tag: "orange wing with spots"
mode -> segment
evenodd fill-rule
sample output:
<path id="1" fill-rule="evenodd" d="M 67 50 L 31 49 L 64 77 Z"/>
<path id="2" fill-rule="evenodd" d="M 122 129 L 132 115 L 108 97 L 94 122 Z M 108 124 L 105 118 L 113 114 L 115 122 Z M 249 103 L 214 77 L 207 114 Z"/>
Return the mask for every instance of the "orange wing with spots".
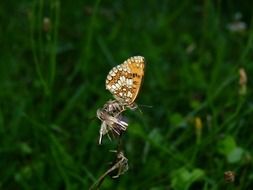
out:
<path id="1" fill-rule="evenodd" d="M 106 89 L 107 89 L 112 93 L 116 100 L 125 105 L 131 105 L 135 100 L 139 92 L 142 82 L 143 77 L 144 75 L 145 61 L 144 57 L 140 56 L 135 56 L 128 59 L 123 63 L 115 67 L 111 70 L 107 76 L 106 83 Z"/>

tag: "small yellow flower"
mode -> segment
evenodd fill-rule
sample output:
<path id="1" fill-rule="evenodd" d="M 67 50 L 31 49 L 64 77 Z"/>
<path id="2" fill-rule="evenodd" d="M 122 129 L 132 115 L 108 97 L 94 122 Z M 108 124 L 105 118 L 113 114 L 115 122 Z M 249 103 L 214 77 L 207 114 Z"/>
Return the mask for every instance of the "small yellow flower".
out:
<path id="1" fill-rule="evenodd" d="M 202 121 L 200 117 L 195 117 L 194 123 L 195 127 L 196 138 L 197 144 L 199 144 L 201 140 L 202 132 L 202 130 L 203 126 Z"/>
<path id="2" fill-rule="evenodd" d="M 239 90 L 239 94 L 241 95 L 245 95 L 247 91 L 247 75 L 244 68 L 240 68 L 239 71 L 239 87 L 240 85 Z"/>

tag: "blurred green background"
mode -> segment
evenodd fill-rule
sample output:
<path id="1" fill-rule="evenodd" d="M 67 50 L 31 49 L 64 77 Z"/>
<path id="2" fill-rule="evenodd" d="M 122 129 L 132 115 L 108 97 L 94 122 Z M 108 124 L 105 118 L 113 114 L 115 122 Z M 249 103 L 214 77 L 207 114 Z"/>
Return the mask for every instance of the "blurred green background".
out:
<path id="1" fill-rule="evenodd" d="M 88 189 L 109 167 L 109 162 L 113 160 L 115 155 L 108 150 L 116 148 L 116 143 L 105 137 L 102 145 L 98 145 L 99 128 L 101 123 L 96 117 L 96 110 L 113 96 L 105 88 L 105 78 L 112 67 L 121 63 L 129 57 L 136 55 L 143 55 L 147 61 L 143 86 L 137 99 L 141 111 L 127 111 L 124 115 L 129 119 L 129 128 L 123 137 L 125 154 L 129 160 L 129 171 L 117 179 L 106 178 L 100 189 L 145 189 L 156 190 L 173 189 L 177 190 L 190 189 L 251 189 L 253 185 L 252 149 L 253 141 L 252 131 L 253 121 L 252 75 L 253 71 L 253 30 L 252 26 L 253 6 L 252 1 L 214 1 L 210 0 L 198 1 L 171 1 L 167 0 L 155 1 L 101 1 L 19 0 L 1 1 L 0 10 L 1 27 L 0 32 L 1 50 L 0 63 L 0 189 L 34 189 L 38 190 L 53 189 Z M 234 171 L 236 180 L 231 183 L 224 179 L 225 171 Z"/>

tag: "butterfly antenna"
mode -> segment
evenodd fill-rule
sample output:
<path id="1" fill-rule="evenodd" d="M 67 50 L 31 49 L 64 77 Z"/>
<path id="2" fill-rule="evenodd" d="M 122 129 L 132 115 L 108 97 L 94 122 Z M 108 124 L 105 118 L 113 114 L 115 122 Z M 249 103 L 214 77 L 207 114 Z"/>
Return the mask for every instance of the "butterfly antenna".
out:
<path id="1" fill-rule="evenodd" d="M 143 114 L 142 109 L 141 111 L 140 107 L 144 107 L 151 108 L 154 106 L 146 105 L 138 105 L 137 108 L 141 114 Z"/>
<path id="2" fill-rule="evenodd" d="M 152 107 L 154 106 L 150 105 L 140 104 L 139 107 L 154 108 Z"/>

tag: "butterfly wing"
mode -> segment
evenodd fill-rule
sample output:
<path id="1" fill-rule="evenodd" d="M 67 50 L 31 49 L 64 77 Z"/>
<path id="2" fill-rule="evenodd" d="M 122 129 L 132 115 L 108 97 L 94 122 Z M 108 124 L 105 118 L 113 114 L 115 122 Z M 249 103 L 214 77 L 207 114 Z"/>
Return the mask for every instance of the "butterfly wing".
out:
<path id="1" fill-rule="evenodd" d="M 140 56 L 135 56 L 128 59 L 123 63 L 119 65 L 112 68 L 112 69 L 107 76 L 106 83 L 106 89 L 107 89 L 112 93 L 116 100 L 125 105 L 131 105 L 135 100 L 139 92 L 142 82 L 142 80 L 144 75 L 145 61 L 144 57 Z"/>

